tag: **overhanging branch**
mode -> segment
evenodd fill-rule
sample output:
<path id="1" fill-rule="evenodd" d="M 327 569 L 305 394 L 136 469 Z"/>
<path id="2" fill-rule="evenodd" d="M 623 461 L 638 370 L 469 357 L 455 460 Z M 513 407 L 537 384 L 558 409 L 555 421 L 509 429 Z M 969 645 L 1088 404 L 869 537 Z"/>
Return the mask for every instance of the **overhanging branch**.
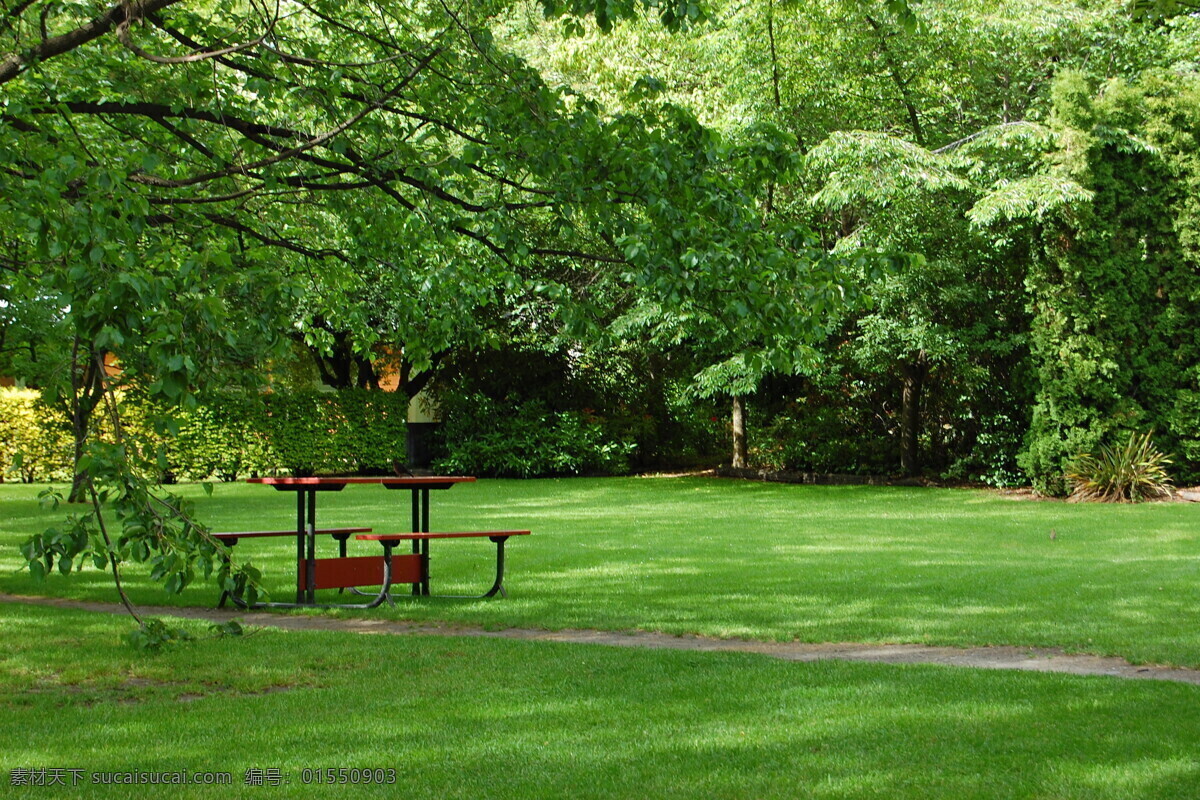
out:
<path id="1" fill-rule="evenodd" d="M 177 3 L 182 0 L 136 0 L 132 2 L 115 5 L 99 16 L 67 33 L 44 39 L 34 46 L 18 52 L 9 53 L 0 58 L 0 84 L 6 83 L 21 74 L 27 66 L 33 63 L 47 60 L 75 49 L 102 36 L 132 18 L 138 18 L 154 13 Z"/>

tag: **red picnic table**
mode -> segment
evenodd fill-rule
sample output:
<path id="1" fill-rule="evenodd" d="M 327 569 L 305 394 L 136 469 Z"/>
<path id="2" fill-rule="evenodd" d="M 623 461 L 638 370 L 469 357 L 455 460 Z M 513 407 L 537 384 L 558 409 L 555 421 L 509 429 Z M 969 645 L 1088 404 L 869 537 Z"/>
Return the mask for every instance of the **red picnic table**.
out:
<path id="1" fill-rule="evenodd" d="M 246 482 L 271 486 L 277 490 L 295 492 L 297 497 L 297 523 L 294 533 L 297 543 L 297 591 L 295 603 L 258 603 L 255 607 L 315 607 L 372 608 L 390 598 L 390 586 L 395 583 L 411 583 L 413 595 L 429 595 L 429 540 L 436 538 L 487 537 L 497 545 L 497 574 L 492 589 L 479 597 L 507 596 L 503 588 L 504 543 L 511 535 L 528 535 L 530 531 L 480 531 L 432 533 L 429 526 L 430 491 L 448 489 L 459 483 L 476 481 L 472 476 L 412 476 L 408 477 L 359 477 L 251 478 Z M 371 528 L 341 528 L 319 529 L 316 525 L 316 497 L 319 492 L 340 491 L 350 484 L 379 484 L 388 489 L 407 489 L 411 491 L 412 530 L 404 533 L 370 535 Z M 351 589 L 359 593 L 357 587 L 378 585 L 382 588 L 370 603 L 317 605 L 315 594 L 318 589 Z M 358 539 L 377 541 L 383 546 L 383 557 L 347 557 L 346 539 L 356 533 Z M 331 534 L 340 542 L 338 558 L 316 559 L 315 540 L 318 534 Z M 231 546 L 241 538 L 293 535 L 293 531 L 217 532 L 215 537 Z M 412 540 L 412 555 L 394 556 L 392 551 L 397 543 Z M 240 598 L 233 597 L 235 604 L 246 607 Z M 220 599 L 224 605 L 227 594 Z"/>

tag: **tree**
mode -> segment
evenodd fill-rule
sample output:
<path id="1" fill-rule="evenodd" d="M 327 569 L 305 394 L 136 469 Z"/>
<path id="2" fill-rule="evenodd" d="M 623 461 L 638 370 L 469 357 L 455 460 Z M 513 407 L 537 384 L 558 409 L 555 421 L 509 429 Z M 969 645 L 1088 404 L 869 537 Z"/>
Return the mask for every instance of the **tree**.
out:
<path id="1" fill-rule="evenodd" d="M 429 366 L 457 325 L 503 292 L 539 291 L 565 302 L 573 287 L 537 279 L 540 273 L 592 269 L 671 308 L 700 307 L 725 325 L 805 335 L 820 319 L 775 299 L 776 287 L 757 280 L 758 264 L 776 261 L 798 282 L 786 291 L 805 292 L 809 251 L 787 231 L 766 226 L 738 182 L 723 170 L 727 144 L 678 107 L 649 101 L 635 113 L 608 115 L 586 97 L 548 87 L 527 64 L 497 46 L 486 25 L 505 3 L 417 6 L 324 0 L 286 5 L 144 0 L 96 8 L 81 4 L 19 3 L 0 24 L 7 37 L 0 63 L 0 205 L 13 244 L 0 258 L 8 297 L 55 297 L 74 345 L 59 390 L 87 416 L 103 406 L 113 418 L 112 440 L 98 441 L 90 432 L 77 469 L 94 507 L 67 532 L 40 537 L 25 549 L 32 569 L 70 565 L 89 552 L 114 569 L 127 560 L 154 561 L 167 588 L 180 591 L 198 571 L 212 571 L 219 549 L 176 499 L 157 497 L 144 479 L 154 455 L 123 436 L 113 381 L 100 373 L 100 354 L 111 353 L 122 366 L 121 385 L 168 404 L 191 405 L 206 387 L 225 381 L 224 365 L 281 343 L 295 329 L 297 308 L 309 308 L 307 340 L 321 347 L 345 333 L 359 357 L 386 331 L 400 338 L 415 370 Z M 653 6 L 666 26 L 680 28 L 700 15 L 689 3 L 545 3 L 547 13 L 579 16 L 593 11 L 600 28 Z M 341 299 L 379 288 L 387 274 L 388 301 L 410 297 L 390 321 Z M 118 541 L 107 534 L 104 500 L 115 501 L 124 532 Z"/>
<path id="2" fill-rule="evenodd" d="M 1142 21 L 1159 22 L 1183 15 L 1194 15 L 1200 11 L 1200 3 L 1195 0 L 1135 0 L 1130 5 L 1134 18 Z"/>
<path id="3" fill-rule="evenodd" d="M 978 204 L 973 214 L 981 225 L 1014 218 L 1035 228 L 1040 248 L 1028 278 L 1032 289 L 1031 343 L 1039 380 L 1030 429 L 1020 461 L 1038 489 L 1053 494 L 1064 493 L 1063 469 L 1076 457 L 1130 431 L 1158 431 L 1159 442 L 1182 457 L 1175 461 L 1185 477 L 1194 475 L 1200 437 L 1195 423 L 1200 387 L 1194 365 L 1200 357 L 1200 308 L 1197 304 L 1197 197 L 1200 163 L 1194 139 L 1184 133 L 1196 123 L 1197 75 L 1188 68 L 1146 71 L 1135 81 L 1114 79 L 1101 84 L 1078 72 L 1065 72 L 1056 83 L 1053 131 L 1042 162 L 1023 179 L 999 186 Z"/>
<path id="4" fill-rule="evenodd" d="M 960 146 L 985 130 L 1045 113 L 1046 92 L 1055 62 L 1085 57 L 1113 26 L 1130 28 L 1109 9 L 1077 10 L 1064 20 L 1060 5 L 1032 2 L 997 10 L 969 1 L 919 8 L 920 26 L 885 2 L 765 2 L 715 5 L 712 25 L 671 38 L 633 22 L 611 35 L 560 40 L 516 17 L 509 33 L 550 75 L 632 108 L 648 83 L 747 147 L 762 141 L 763 129 L 783 128 L 770 171 L 747 187 L 766 219 L 820 232 L 819 245 L 845 254 L 875 249 L 920 254 L 928 266 L 908 268 L 877 281 L 864 273 L 852 285 L 877 298 L 875 310 L 852 315 L 821 348 L 808 341 L 807 369 L 827 369 L 853 349 L 852 368 L 895 391 L 899 461 L 910 475 L 921 468 L 918 444 L 924 432 L 952 428 L 960 447 L 970 447 L 982 427 L 1004 416 L 985 401 L 972 418 L 961 397 L 993 397 L 1022 357 L 1022 273 L 1014 267 L 1029 247 L 1023 240 L 1010 242 L 997 254 L 964 216 L 981 189 L 966 174 Z M 700 365 L 698 390 L 750 396 L 768 370 L 749 368 L 759 343 L 750 335 L 740 344 L 691 315 Z M 939 425 L 925 425 L 922 406 L 951 386 L 957 394 L 927 416 Z M 735 419 L 744 420 L 742 399 L 734 399 Z M 1118 39 L 1123 58 L 1137 45 Z M 739 446 L 733 461 L 746 458 Z"/>

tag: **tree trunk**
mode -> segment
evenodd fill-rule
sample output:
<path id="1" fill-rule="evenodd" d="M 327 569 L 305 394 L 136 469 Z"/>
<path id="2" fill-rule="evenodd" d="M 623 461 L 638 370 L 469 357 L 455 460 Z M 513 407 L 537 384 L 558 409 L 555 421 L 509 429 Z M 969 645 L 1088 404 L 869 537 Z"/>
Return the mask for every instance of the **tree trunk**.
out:
<path id="1" fill-rule="evenodd" d="M 80 345 L 77 340 L 73 356 L 70 407 L 68 411 L 71 421 L 73 437 L 73 474 L 72 487 L 68 497 L 68 503 L 83 503 L 90 502 L 88 495 L 88 471 L 79 467 L 80 461 L 85 452 L 95 410 L 104 395 L 104 380 L 100 366 L 103 362 L 103 355 L 94 352 L 89 348 L 84 351 L 82 364 L 80 361 Z"/>
<path id="2" fill-rule="evenodd" d="M 745 423 L 745 409 L 742 397 L 736 395 L 732 396 L 732 435 L 733 441 L 732 468 L 747 468 L 746 428 Z"/>
<path id="3" fill-rule="evenodd" d="M 358 388 L 379 390 L 379 377 L 369 357 L 356 354 L 352 357 L 357 367 L 357 384 Z"/>
<path id="4" fill-rule="evenodd" d="M 401 359 L 400 370 L 401 388 L 411 399 L 421 392 L 432 380 L 436 376 L 440 363 L 449 355 L 450 350 L 446 349 L 433 354 L 428 368 L 420 372 L 414 372 L 412 363 L 407 359 Z"/>
<path id="5" fill-rule="evenodd" d="M 919 450 L 919 436 L 921 428 L 921 412 L 920 408 L 924 382 L 928 369 L 925 354 L 921 351 L 915 361 L 902 363 L 901 453 L 901 470 L 906 477 L 914 477 L 919 474 L 921 468 Z"/>
<path id="6" fill-rule="evenodd" d="M 89 502 L 87 491 L 87 470 L 80 470 L 79 463 L 84 453 L 88 432 L 88 419 L 78 412 L 73 414 L 72 424 L 74 444 L 73 449 L 73 475 L 72 486 L 68 498 L 68 503 L 82 503 Z"/>

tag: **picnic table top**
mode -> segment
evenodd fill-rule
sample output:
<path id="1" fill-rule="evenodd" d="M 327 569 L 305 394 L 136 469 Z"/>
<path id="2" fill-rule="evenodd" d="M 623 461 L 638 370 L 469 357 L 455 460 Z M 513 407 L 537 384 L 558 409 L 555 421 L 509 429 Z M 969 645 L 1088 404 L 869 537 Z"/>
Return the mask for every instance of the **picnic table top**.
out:
<path id="1" fill-rule="evenodd" d="M 323 476 L 319 477 L 260 477 L 247 479 L 247 483 L 269 485 L 281 490 L 326 487 L 341 487 L 352 484 L 381 484 L 388 488 L 447 488 L 455 483 L 473 482 L 477 479 L 472 476 L 402 476 L 354 477 Z"/>

